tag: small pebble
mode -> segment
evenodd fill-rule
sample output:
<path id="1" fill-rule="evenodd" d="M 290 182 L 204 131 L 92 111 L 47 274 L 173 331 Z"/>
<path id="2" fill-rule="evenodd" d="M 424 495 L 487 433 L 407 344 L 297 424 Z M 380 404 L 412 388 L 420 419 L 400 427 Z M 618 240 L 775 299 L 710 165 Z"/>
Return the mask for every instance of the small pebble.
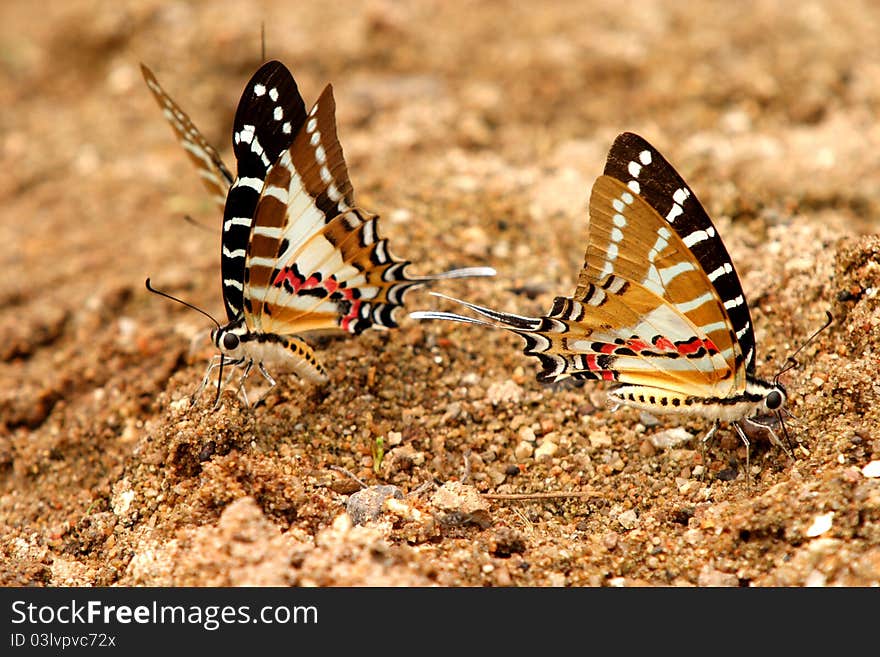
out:
<path id="1" fill-rule="evenodd" d="M 822 535 L 831 529 L 833 522 L 834 512 L 830 512 L 816 516 L 810 526 L 806 531 L 806 536 L 812 538 Z"/>
<path id="2" fill-rule="evenodd" d="M 609 531 L 603 535 L 602 539 L 602 543 L 605 548 L 610 551 L 614 550 L 618 546 L 619 536 L 615 531 Z"/>
<path id="3" fill-rule="evenodd" d="M 537 449 L 535 449 L 534 454 L 535 460 L 539 461 L 552 458 L 556 453 L 558 449 L 558 445 L 545 439 Z"/>
<path id="4" fill-rule="evenodd" d="M 677 446 L 688 441 L 692 440 L 693 436 L 686 430 L 680 427 L 676 427 L 650 435 L 649 439 L 654 446 L 659 449 L 666 449 Z"/>
<path id="5" fill-rule="evenodd" d="M 609 436 L 604 431 L 594 431 L 589 434 L 588 437 L 591 447 L 598 448 L 611 446 L 612 442 Z"/>
<path id="6" fill-rule="evenodd" d="M 727 573 L 715 569 L 706 564 L 701 570 L 698 576 L 697 585 L 703 587 L 739 587 L 739 580 L 735 574 L 731 573 Z"/>
<path id="7" fill-rule="evenodd" d="M 400 488 L 390 485 L 379 485 L 360 490 L 350 496 L 346 504 L 346 510 L 354 524 L 361 525 L 380 516 L 383 510 L 383 504 L 387 498 L 403 499 L 404 495 Z"/>
<path id="8" fill-rule="evenodd" d="M 649 413 L 643 411 L 639 413 L 639 420 L 641 424 L 648 428 L 654 427 L 660 424 L 660 421 L 656 417 Z"/>
<path id="9" fill-rule="evenodd" d="M 533 445 L 529 442 L 525 441 L 521 441 L 515 448 L 515 455 L 518 461 L 523 461 L 529 459 L 533 455 L 534 451 Z"/>
<path id="10" fill-rule="evenodd" d="M 492 383 L 489 387 L 486 394 L 487 399 L 493 406 L 502 403 L 510 403 L 517 404 L 521 402 L 523 394 L 523 388 L 511 380 Z"/>
<path id="11" fill-rule="evenodd" d="M 433 505 L 444 511 L 458 511 L 471 512 L 477 510 L 483 510 L 487 508 L 487 504 L 477 489 L 473 486 L 454 481 L 445 483 L 434 492 L 431 499 Z"/>
<path id="12" fill-rule="evenodd" d="M 625 529 L 630 530 L 637 526 L 638 522 L 638 516 L 635 510 L 631 509 L 620 514 L 617 518 L 618 523 Z"/>

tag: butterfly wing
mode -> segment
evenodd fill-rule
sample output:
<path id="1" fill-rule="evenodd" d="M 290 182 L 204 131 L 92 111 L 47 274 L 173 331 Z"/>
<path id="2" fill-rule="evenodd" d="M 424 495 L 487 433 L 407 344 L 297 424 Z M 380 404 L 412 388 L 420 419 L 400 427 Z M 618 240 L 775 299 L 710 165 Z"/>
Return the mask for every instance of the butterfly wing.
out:
<path id="1" fill-rule="evenodd" d="M 204 185 L 220 208 L 224 207 L 228 190 L 233 181 L 233 177 L 223 162 L 219 154 L 207 141 L 184 111 L 171 99 L 158 82 L 152 71 L 142 63 L 141 69 L 145 82 L 177 137 L 179 142 L 197 169 Z"/>
<path id="2" fill-rule="evenodd" d="M 495 274 L 490 268 L 463 269 L 426 277 L 410 277 L 405 273 L 409 262 L 393 257 L 378 230 L 378 217 L 354 206 L 354 196 L 336 129 L 333 89 L 329 84 L 316 102 L 289 150 L 284 152 L 270 172 L 257 207 L 246 264 L 245 317 L 252 330 L 286 335 L 312 331 L 344 331 L 355 335 L 371 327 L 396 328 L 396 314 L 408 289 L 435 279 Z"/>
<path id="3" fill-rule="evenodd" d="M 604 173 L 625 183 L 633 191 L 647 201 L 689 248 L 694 258 L 705 272 L 724 308 L 735 335 L 736 359 L 735 366 L 738 386 L 745 373 L 751 375 L 755 374 L 756 354 L 754 332 L 747 300 L 729 254 L 706 212 L 696 196 L 668 161 L 652 146 L 640 136 L 627 132 L 618 136 L 610 149 Z"/>
<path id="4" fill-rule="evenodd" d="M 238 106 L 233 125 L 233 146 L 237 164 L 237 176 L 226 197 L 222 234 L 221 272 L 224 303 L 230 320 L 237 318 L 244 309 L 244 288 L 245 260 L 254 216 L 268 172 L 282 153 L 287 150 L 302 127 L 306 118 L 305 106 L 295 81 L 289 70 L 280 62 L 270 61 L 260 67 L 247 84 Z"/>

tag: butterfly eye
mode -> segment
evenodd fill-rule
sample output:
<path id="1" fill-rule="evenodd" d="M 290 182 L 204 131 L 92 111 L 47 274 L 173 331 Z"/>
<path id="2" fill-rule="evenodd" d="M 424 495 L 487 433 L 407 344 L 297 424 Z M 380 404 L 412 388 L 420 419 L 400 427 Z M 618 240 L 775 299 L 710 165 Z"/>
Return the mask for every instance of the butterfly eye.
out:
<path id="1" fill-rule="evenodd" d="M 232 333 L 226 333 L 223 337 L 222 341 L 224 349 L 230 351 L 234 350 L 238 347 L 240 342 L 239 338 L 236 334 Z"/>
<path id="2" fill-rule="evenodd" d="M 781 406 L 783 401 L 783 397 L 782 393 L 778 390 L 773 390 L 765 397 L 765 405 L 769 410 L 773 410 L 777 409 Z"/>

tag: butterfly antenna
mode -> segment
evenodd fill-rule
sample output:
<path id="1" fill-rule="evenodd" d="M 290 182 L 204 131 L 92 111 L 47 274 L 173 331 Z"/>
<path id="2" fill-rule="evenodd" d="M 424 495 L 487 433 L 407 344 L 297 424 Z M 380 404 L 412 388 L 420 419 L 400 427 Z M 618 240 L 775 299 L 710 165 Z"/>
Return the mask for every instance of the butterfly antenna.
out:
<path id="1" fill-rule="evenodd" d="M 202 230 L 209 232 L 213 232 L 213 229 L 206 225 L 200 222 L 195 220 L 191 215 L 187 214 L 182 217 L 184 221 Z"/>
<path id="2" fill-rule="evenodd" d="M 796 356 L 833 322 L 833 315 L 828 311 L 826 311 L 826 322 L 818 329 L 797 349 L 787 359 L 787 364 L 778 372 L 774 378 L 774 384 L 778 386 L 780 385 L 779 379 L 783 374 L 801 365 Z M 783 411 L 792 419 L 797 420 L 796 416 L 786 409 L 776 410 L 775 414 L 781 426 L 784 438 L 790 449 L 793 449 L 794 444 L 783 416 Z"/>
<path id="3" fill-rule="evenodd" d="M 266 60 L 266 46 L 265 27 L 265 23 L 263 20 L 261 23 L 261 53 L 262 61 L 265 62 Z"/>
<path id="4" fill-rule="evenodd" d="M 789 450 L 793 450 L 796 443 L 793 440 L 789 432 L 783 415 L 780 411 L 776 411 L 775 414 L 776 418 L 782 429 L 782 433 Z M 791 451 L 787 452 L 789 457 L 793 457 Z"/>
<path id="5" fill-rule="evenodd" d="M 823 331 L 830 326 L 834 319 L 832 314 L 826 310 L 826 322 L 818 329 L 799 347 L 792 354 L 787 357 L 787 364 L 774 376 L 774 384 L 779 385 L 779 380 L 782 375 L 792 369 L 797 367 L 801 364 L 795 357 L 806 347 Z"/>
<path id="6" fill-rule="evenodd" d="M 210 319 L 217 327 L 219 329 L 221 328 L 219 322 L 207 312 L 196 306 L 167 293 L 157 289 L 151 286 L 150 278 L 148 277 L 145 282 L 147 290 L 153 293 L 181 304 L 200 313 Z"/>

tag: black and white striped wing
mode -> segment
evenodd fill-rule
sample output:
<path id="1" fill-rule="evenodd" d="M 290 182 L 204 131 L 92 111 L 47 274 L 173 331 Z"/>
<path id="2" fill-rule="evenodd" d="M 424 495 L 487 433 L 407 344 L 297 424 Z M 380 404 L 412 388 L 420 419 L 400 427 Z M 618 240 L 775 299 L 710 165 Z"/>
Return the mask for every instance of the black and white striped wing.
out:
<path id="1" fill-rule="evenodd" d="M 243 309 L 245 262 L 254 214 L 269 170 L 282 153 L 288 149 L 306 120 L 306 109 L 295 81 L 289 70 L 278 61 L 270 61 L 260 67 L 247 84 L 238 106 L 233 125 L 233 147 L 237 163 L 237 175 L 226 198 L 222 231 L 221 273 L 224 304 L 230 321 L 240 315 Z"/>

